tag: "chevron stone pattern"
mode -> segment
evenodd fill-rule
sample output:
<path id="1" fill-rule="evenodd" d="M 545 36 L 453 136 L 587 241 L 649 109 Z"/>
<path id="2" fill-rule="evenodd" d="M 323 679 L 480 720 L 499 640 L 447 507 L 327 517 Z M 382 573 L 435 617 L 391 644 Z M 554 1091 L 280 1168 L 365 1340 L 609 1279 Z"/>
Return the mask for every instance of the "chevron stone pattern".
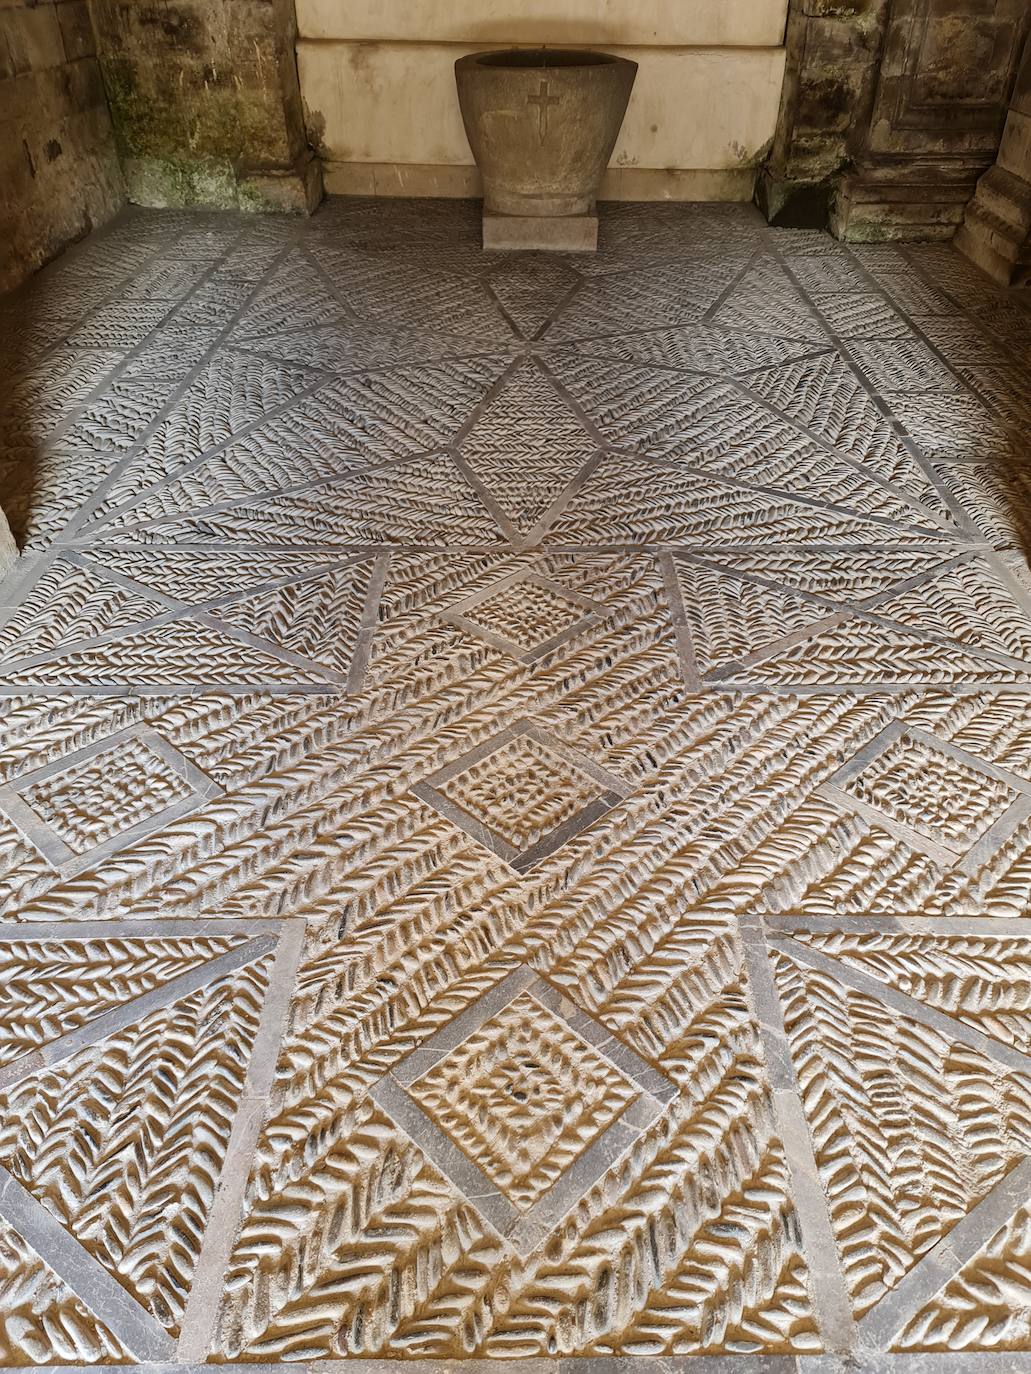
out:
<path id="1" fill-rule="evenodd" d="M 1003 1374 L 1031 1367 L 1031 307 L 942 246 L 843 246 L 818 233 L 772 229 L 744 205 L 607 206 L 597 257 L 483 254 L 472 202 L 337 199 L 308 220 L 132 209 L 0 303 L 0 497 L 24 549 L 0 596 L 0 1364 L 7 1366 L 308 1366 L 382 1374 L 385 1359 L 432 1371 L 651 1370 L 663 1374 Z"/>

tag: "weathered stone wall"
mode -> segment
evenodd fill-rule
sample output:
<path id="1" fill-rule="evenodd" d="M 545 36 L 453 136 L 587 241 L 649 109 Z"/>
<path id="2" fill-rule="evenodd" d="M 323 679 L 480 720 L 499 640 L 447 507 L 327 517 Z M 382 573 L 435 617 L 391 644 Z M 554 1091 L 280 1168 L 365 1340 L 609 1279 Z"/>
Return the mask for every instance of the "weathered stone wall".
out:
<path id="1" fill-rule="evenodd" d="M 302 114 L 295 55 L 296 24 L 293 0 L 163 0 L 90 0 L 106 88 L 131 200 L 147 206 L 197 206 L 310 210 L 320 197 L 319 169 L 308 148 Z"/>
<path id="2" fill-rule="evenodd" d="M 124 201 L 124 190 L 107 103 L 99 70 L 87 1 L 0 0 L 0 291 L 13 287 L 69 244 L 112 216 Z"/>
<path id="3" fill-rule="evenodd" d="M 853 240 L 951 237 L 979 178 L 995 157 L 1031 12 L 1027 0 L 791 0 L 785 84 L 774 147 L 759 182 L 759 202 L 774 223 L 827 223 L 838 236 Z"/>
<path id="4" fill-rule="evenodd" d="M 1008 285 L 1026 286 L 1031 284 L 1031 41 L 1030 37 L 1025 45 L 1023 62 L 1016 82 L 996 162 L 981 178 L 955 239 L 956 246 L 999 282 Z"/>
<path id="5" fill-rule="evenodd" d="M 826 225 L 840 172 L 860 152 L 874 98 L 890 0 L 793 0 L 788 16 L 786 69 L 776 133 L 770 155 L 757 184 L 757 200 L 772 222 L 797 226 Z"/>

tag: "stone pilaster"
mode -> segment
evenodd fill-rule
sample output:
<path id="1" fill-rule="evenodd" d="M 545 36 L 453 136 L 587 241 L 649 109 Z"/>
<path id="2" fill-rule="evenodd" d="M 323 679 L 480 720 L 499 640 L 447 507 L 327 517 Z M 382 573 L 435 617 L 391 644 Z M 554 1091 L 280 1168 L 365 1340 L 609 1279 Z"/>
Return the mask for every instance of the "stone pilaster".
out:
<path id="1" fill-rule="evenodd" d="M 311 211 L 321 197 L 321 173 L 306 139 L 295 57 L 296 21 L 293 0 L 170 0 L 158 7 L 143 0 L 90 0 L 102 70 L 130 199 L 144 205 Z"/>
<path id="2" fill-rule="evenodd" d="M 773 223 L 824 223 L 839 238 L 855 241 L 951 238 L 979 179 L 996 155 L 1031 14 L 1026 0 L 792 0 L 789 16 L 787 70 L 777 135 L 759 184 L 759 203 Z"/>
<path id="3" fill-rule="evenodd" d="M 955 239 L 956 247 L 996 280 L 1004 284 L 1023 286 L 1031 284 L 1031 43 L 1029 39 L 1015 87 L 996 162 L 980 179 Z"/>
<path id="4" fill-rule="evenodd" d="M 756 199 L 771 223 L 795 227 L 826 227 L 836 191 L 838 174 L 858 153 L 873 101 L 890 0 L 791 0 L 785 39 L 787 61 L 774 146 L 758 177 Z"/>

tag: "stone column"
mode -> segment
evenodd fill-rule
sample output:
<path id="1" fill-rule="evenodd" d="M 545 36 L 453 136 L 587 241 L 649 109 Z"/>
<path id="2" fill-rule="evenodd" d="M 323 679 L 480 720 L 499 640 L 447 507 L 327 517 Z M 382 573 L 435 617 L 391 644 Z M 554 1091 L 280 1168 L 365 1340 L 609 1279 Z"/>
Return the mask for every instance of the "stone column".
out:
<path id="1" fill-rule="evenodd" d="M 997 281 L 1006 285 L 1025 286 L 1031 284 L 1031 43 L 1029 39 L 1015 86 L 996 162 L 981 178 L 954 241 L 956 247 Z"/>
<path id="2" fill-rule="evenodd" d="M 158 6 L 147 0 L 90 0 L 100 61 L 130 199 L 142 205 L 311 211 L 321 197 L 321 168 L 307 144 L 296 65 L 296 22 L 294 0 L 166 0 Z"/>

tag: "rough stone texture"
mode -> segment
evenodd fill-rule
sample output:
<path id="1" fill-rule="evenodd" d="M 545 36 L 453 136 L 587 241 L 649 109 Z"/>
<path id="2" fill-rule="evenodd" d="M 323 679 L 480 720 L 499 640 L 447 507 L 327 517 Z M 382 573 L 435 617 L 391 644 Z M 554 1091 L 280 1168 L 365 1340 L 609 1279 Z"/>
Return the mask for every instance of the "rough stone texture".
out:
<path id="1" fill-rule="evenodd" d="M 757 182 L 757 199 L 771 223 L 826 228 L 839 172 L 859 149 L 874 98 L 890 0 L 865 0 L 847 3 L 830 0 L 791 0 L 787 19 L 785 76 L 776 131 L 771 151 Z"/>
<path id="2" fill-rule="evenodd" d="M 829 224 L 836 236 L 851 241 L 951 238 L 979 177 L 995 157 L 1031 12 L 1024 0 L 793 0 L 788 27 L 788 61 L 779 122 L 772 155 L 760 179 L 759 200 L 770 220 L 781 223 Z"/>
<path id="3" fill-rule="evenodd" d="M 471 54 L 455 62 L 457 92 L 468 139 L 482 176 L 485 214 L 527 217 L 587 216 L 594 213 L 600 180 L 611 155 L 636 77 L 637 64 L 613 54 L 585 50 L 561 51 L 512 49 Z M 537 246 L 548 248 L 560 246 L 546 241 Z"/>
<path id="4" fill-rule="evenodd" d="M 996 162 L 981 178 L 955 239 L 956 247 L 997 281 L 1007 285 L 1027 285 L 1031 280 L 1031 43 L 1026 44 Z"/>
<path id="5" fill-rule="evenodd" d="M 0 290 L 11 289 L 66 246 L 108 220 L 124 202 L 124 189 L 96 54 L 87 0 L 62 0 L 58 3 L 14 2 L 0 5 Z"/>
<path id="6" fill-rule="evenodd" d="M 148 206 L 205 206 L 309 212 L 321 197 L 320 170 L 306 144 L 295 56 L 296 25 L 293 0 L 177 0 L 157 6 L 142 0 L 90 0 L 103 73 L 131 200 Z"/>
<path id="7" fill-rule="evenodd" d="M 750 207 L 603 206 L 598 256 L 482 254 L 476 204 L 346 201 L 310 219 L 134 211 L 39 275 L 2 425 L 1 494 L 18 510 L 28 549 L 0 629 L 0 1364 L 178 1366 L 214 1359 L 279 1370 L 346 1357 L 358 1374 L 395 1368 L 573 1374 L 1022 1374 L 1031 1359 L 1031 632 L 1030 313 L 946 246 L 849 248 L 821 234 L 771 230 Z"/>

